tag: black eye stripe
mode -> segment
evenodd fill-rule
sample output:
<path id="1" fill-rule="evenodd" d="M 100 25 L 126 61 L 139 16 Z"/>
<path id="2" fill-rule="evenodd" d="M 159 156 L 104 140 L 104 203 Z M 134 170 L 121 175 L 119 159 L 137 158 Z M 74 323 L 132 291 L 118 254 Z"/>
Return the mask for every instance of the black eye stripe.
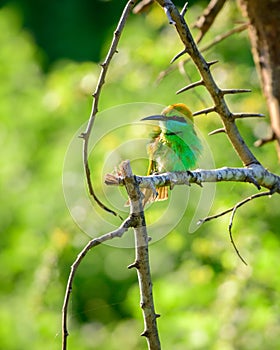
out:
<path id="1" fill-rule="evenodd" d="M 179 132 L 167 132 L 164 134 L 170 136 L 171 135 L 175 135 L 182 134 L 182 131 L 177 131 Z"/>

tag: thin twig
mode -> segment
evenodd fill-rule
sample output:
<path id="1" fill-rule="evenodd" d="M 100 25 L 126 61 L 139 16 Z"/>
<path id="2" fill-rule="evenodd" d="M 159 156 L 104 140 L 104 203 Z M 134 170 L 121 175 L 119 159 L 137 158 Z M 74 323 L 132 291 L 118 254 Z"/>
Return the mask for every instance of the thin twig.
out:
<path id="1" fill-rule="evenodd" d="M 207 7 L 203 12 L 203 13 L 197 20 L 194 26 L 194 27 L 199 29 L 200 31 L 199 35 L 197 39 L 197 43 L 199 43 L 210 28 L 214 21 L 217 16 L 221 10 L 226 1 L 227 0 L 211 0 Z"/>
<path id="2" fill-rule="evenodd" d="M 62 350 L 67 350 L 67 338 L 69 334 L 68 331 L 67 321 L 68 307 L 71 291 L 72 293 L 72 287 L 75 274 L 79 266 L 83 259 L 86 255 L 91 249 L 108 240 L 118 237 L 122 237 L 123 234 L 133 225 L 133 221 L 131 217 L 128 217 L 117 230 L 108 233 L 103 235 L 98 238 L 95 238 L 88 242 L 86 246 L 81 251 L 72 265 L 67 284 L 65 294 L 64 301 L 62 309 Z"/>
<path id="3" fill-rule="evenodd" d="M 93 94 L 93 102 L 92 109 L 86 129 L 81 135 L 84 141 L 83 148 L 83 161 L 87 183 L 90 195 L 92 196 L 94 200 L 101 208 L 110 213 L 116 216 L 120 217 L 116 212 L 109 208 L 101 202 L 95 193 L 92 182 L 91 177 L 91 173 L 88 160 L 89 146 L 89 141 L 91 133 L 94 123 L 96 115 L 98 111 L 98 105 L 101 92 L 103 86 L 105 82 L 105 78 L 111 61 L 114 55 L 117 51 L 117 47 L 125 24 L 129 14 L 131 10 L 135 3 L 135 1 L 128 1 L 124 9 L 117 26 L 109 49 L 106 57 L 104 61 L 101 65 L 101 70 L 96 88 Z"/>
<path id="4" fill-rule="evenodd" d="M 135 14 L 139 14 L 145 12 L 149 10 L 154 1 L 155 0 L 143 0 L 141 1 L 137 4 L 133 10 L 134 15 Z"/>
<path id="5" fill-rule="evenodd" d="M 270 190 L 270 191 L 258 193 L 253 195 L 246 198 L 240 202 L 239 202 L 234 206 L 223 211 L 217 214 L 210 216 L 208 216 L 204 218 L 199 220 L 197 224 L 200 225 L 204 223 L 220 217 L 235 210 L 239 207 L 251 200 L 256 198 L 268 195 L 272 195 L 275 191 Z"/>
<path id="6" fill-rule="evenodd" d="M 258 193 L 250 196 L 237 203 L 237 204 L 230 208 L 217 214 L 210 216 L 207 217 L 203 219 L 200 219 L 197 224 L 200 225 L 206 222 L 220 217 L 228 213 L 232 212 L 231 216 L 230 217 L 228 229 L 229 230 L 230 240 L 238 256 L 245 265 L 247 265 L 246 261 L 244 259 L 241 255 L 235 243 L 233 238 L 232 231 L 233 222 L 237 209 L 239 208 L 248 202 L 255 199 L 260 197 L 272 195 L 275 191 L 275 189 L 271 189 L 271 190 L 264 192 Z"/>
<path id="7" fill-rule="evenodd" d="M 239 208 L 248 202 L 252 200 L 260 197 L 267 196 L 271 195 L 273 192 L 271 189 L 270 191 L 259 193 L 253 195 L 246 198 L 238 203 L 233 207 L 228 228 L 231 242 L 237 254 L 241 260 L 246 266 L 247 264 L 245 260 L 244 260 L 236 246 L 234 241 L 233 239 L 232 230 L 233 222 L 237 209 Z"/>
<path id="8" fill-rule="evenodd" d="M 204 217 L 206 218 L 200 219 L 198 220 L 197 225 L 200 225 L 204 223 L 220 217 L 230 212 L 235 208 L 233 207 L 231 208 L 230 208 L 217 214 L 215 214 L 210 216 Z"/>
<path id="9" fill-rule="evenodd" d="M 271 134 L 271 135 L 265 138 L 260 139 L 254 142 L 254 146 L 256 147 L 260 147 L 270 142 L 272 142 L 276 140 L 276 135 L 273 131 Z"/>

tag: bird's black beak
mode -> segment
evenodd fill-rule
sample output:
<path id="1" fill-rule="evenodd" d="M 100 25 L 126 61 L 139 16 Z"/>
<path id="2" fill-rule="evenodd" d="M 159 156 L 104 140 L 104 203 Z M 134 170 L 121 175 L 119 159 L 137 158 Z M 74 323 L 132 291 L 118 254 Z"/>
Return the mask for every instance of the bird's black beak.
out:
<path id="1" fill-rule="evenodd" d="M 166 120 L 166 116 L 162 115 L 151 115 L 153 116 L 149 116 L 141 119 L 141 121 L 148 120 L 155 120 L 159 121 L 162 120 Z"/>

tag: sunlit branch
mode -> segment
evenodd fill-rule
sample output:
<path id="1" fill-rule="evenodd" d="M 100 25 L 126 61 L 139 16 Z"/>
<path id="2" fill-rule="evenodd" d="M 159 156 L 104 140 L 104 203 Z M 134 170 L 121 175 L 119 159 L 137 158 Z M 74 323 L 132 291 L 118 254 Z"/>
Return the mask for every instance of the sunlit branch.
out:
<path id="1" fill-rule="evenodd" d="M 195 183 L 198 184 L 212 182 L 245 182 L 253 184 L 258 190 L 262 187 L 266 188 L 270 190 L 272 189 L 276 192 L 280 193 L 280 176 L 277 175 L 270 172 L 262 166 L 258 164 L 252 164 L 251 166 L 242 168 L 232 168 L 226 167 L 210 170 L 202 170 L 200 169 L 191 171 L 167 173 L 147 176 L 135 176 L 137 182 L 141 188 L 148 188 L 174 185 L 183 185 Z M 105 177 L 105 184 L 113 186 L 124 186 L 123 178 L 120 175 L 108 174 Z"/>

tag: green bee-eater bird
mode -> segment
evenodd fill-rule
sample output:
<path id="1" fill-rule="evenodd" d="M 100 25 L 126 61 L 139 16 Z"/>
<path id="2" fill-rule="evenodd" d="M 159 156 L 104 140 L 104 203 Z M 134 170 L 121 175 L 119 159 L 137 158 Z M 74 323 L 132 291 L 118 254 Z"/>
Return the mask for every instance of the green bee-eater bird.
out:
<path id="1" fill-rule="evenodd" d="M 186 171 L 191 168 L 194 167 L 201 152 L 202 148 L 201 142 L 196 133 L 194 127 L 192 113 L 184 103 L 179 103 L 168 106 L 164 109 L 160 115 L 154 115 L 143 118 L 142 121 L 151 120 L 155 120 L 159 122 L 151 141 L 147 147 L 147 151 L 149 156 L 149 161 L 148 176 L 155 173 L 172 172 L 177 172 Z M 164 200 L 168 198 L 168 187 L 161 187 L 157 189 L 157 196 L 154 195 L 151 189 L 146 189 L 144 192 L 144 196 L 143 205 L 149 202 L 157 200 Z"/>

